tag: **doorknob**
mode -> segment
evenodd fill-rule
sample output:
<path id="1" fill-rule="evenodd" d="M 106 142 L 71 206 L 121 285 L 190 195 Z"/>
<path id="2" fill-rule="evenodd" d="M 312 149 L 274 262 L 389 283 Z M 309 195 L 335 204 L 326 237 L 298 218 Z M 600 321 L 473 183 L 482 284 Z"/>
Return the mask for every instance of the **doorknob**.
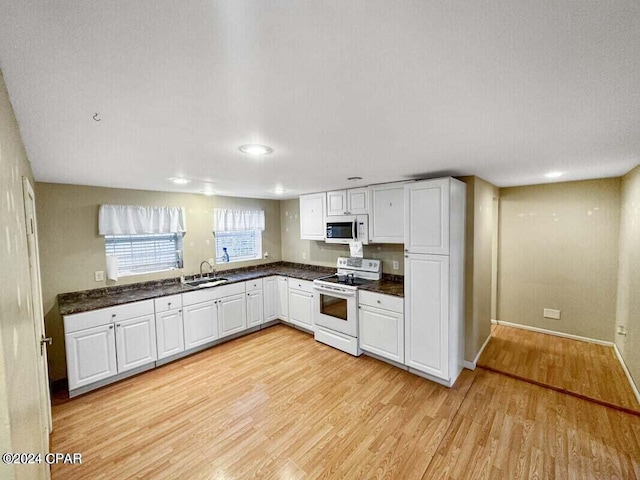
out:
<path id="1" fill-rule="evenodd" d="M 45 354 L 44 353 L 44 344 L 52 345 L 52 337 L 44 337 L 44 335 L 41 335 L 40 345 L 41 355 Z"/>

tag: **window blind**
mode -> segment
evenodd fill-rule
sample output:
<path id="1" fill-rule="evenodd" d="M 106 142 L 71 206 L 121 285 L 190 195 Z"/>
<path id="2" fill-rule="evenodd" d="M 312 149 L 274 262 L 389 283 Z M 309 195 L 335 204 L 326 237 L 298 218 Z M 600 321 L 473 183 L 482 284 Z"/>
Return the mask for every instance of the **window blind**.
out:
<path id="1" fill-rule="evenodd" d="M 174 233 L 168 234 L 128 235 L 105 235 L 105 242 L 106 254 L 116 256 L 118 260 L 118 273 L 121 275 L 150 272 L 182 267 L 182 234 Z"/>

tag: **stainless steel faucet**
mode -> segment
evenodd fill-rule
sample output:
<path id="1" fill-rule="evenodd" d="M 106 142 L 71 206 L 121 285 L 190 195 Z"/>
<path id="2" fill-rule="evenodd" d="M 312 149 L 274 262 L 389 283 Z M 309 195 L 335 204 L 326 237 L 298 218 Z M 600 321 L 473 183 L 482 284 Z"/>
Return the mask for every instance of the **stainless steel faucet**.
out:
<path id="1" fill-rule="evenodd" d="M 203 261 L 200 265 L 200 276 L 202 279 L 203 275 L 203 265 L 206 264 L 208 265 L 210 269 L 210 273 L 213 273 L 214 278 L 216 275 L 216 271 L 211 264 L 207 261 Z"/>

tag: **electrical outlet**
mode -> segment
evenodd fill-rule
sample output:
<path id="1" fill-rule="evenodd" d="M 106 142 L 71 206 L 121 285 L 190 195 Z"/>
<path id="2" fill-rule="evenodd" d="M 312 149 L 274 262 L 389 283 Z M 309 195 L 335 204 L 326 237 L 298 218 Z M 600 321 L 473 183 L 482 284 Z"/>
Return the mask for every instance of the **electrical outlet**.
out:
<path id="1" fill-rule="evenodd" d="M 302 252 L 302 259 L 305 260 L 306 260 L 306 252 Z"/>
<path id="2" fill-rule="evenodd" d="M 617 334 L 622 336 L 626 336 L 627 334 L 624 325 L 618 325 L 617 330 Z"/>
<path id="3" fill-rule="evenodd" d="M 104 281 L 104 271 L 95 271 L 94 273 L 94 277 L 96 282 L 100 282 Z"/>
<path id="4" fill-rule="evenodd" d="M 214 265 L 215 261 L 215 259 L 214 258 L 210 258 L 209 257 L 208 262 L 212 267 Z"/>
<path id="5" fill-rule="evenodd" d="M 544 308 L 543 313 L 544 318 L 546 318 L 560 320 L 560 310 Z"/>
<path id="6" fill-rule="evenodd" d="M 269 256 L 268 252 L 264 252 L 263 254 L 263 258 L 266 259 L 270 258 L 269 257 Z"/>
<path id="7" fill-rule="evenodd" d="M 393 270 L 398 270 L 399 268 L 399 263 L 398 261 L 394 261 L 393 260 L 392 265 Z"/>

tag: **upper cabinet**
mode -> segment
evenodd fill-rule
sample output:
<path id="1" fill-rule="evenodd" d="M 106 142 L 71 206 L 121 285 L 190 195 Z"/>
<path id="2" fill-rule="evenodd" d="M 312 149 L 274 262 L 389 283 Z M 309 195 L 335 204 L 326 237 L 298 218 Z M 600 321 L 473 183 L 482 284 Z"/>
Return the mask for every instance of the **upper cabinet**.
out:
<path id="1" fill-rule="evenodd" d="M 369 195 L 367 187 L 352 189 L 327 192 L 327 216 L 369 214 Z"/>
<path id="2" fill-rule="evenodd" d="M 369 187 L 369 196 L 371 203 L 371 213 L 369 221 L 370 233 L 370 243 L 404 243 L 404 183 L 393 183 L 389 184 L 376 185 Z"/>
<path id="3" fill-rule="evenodd" d="M 322 193 L 309 194 L 300 196 L 300 238 L 308 240 L 325 240 L 325 213 L 326 195 L 323 191 Z"/>
<path id="4" fill-rule="evenodd" d="M 414 182 L 405 186 L 404 211 L 405 222 L 404 229 L 405 251 L 412 253 L 440 255 L 449 255 L 449 220 L 450 178 Z"/>

